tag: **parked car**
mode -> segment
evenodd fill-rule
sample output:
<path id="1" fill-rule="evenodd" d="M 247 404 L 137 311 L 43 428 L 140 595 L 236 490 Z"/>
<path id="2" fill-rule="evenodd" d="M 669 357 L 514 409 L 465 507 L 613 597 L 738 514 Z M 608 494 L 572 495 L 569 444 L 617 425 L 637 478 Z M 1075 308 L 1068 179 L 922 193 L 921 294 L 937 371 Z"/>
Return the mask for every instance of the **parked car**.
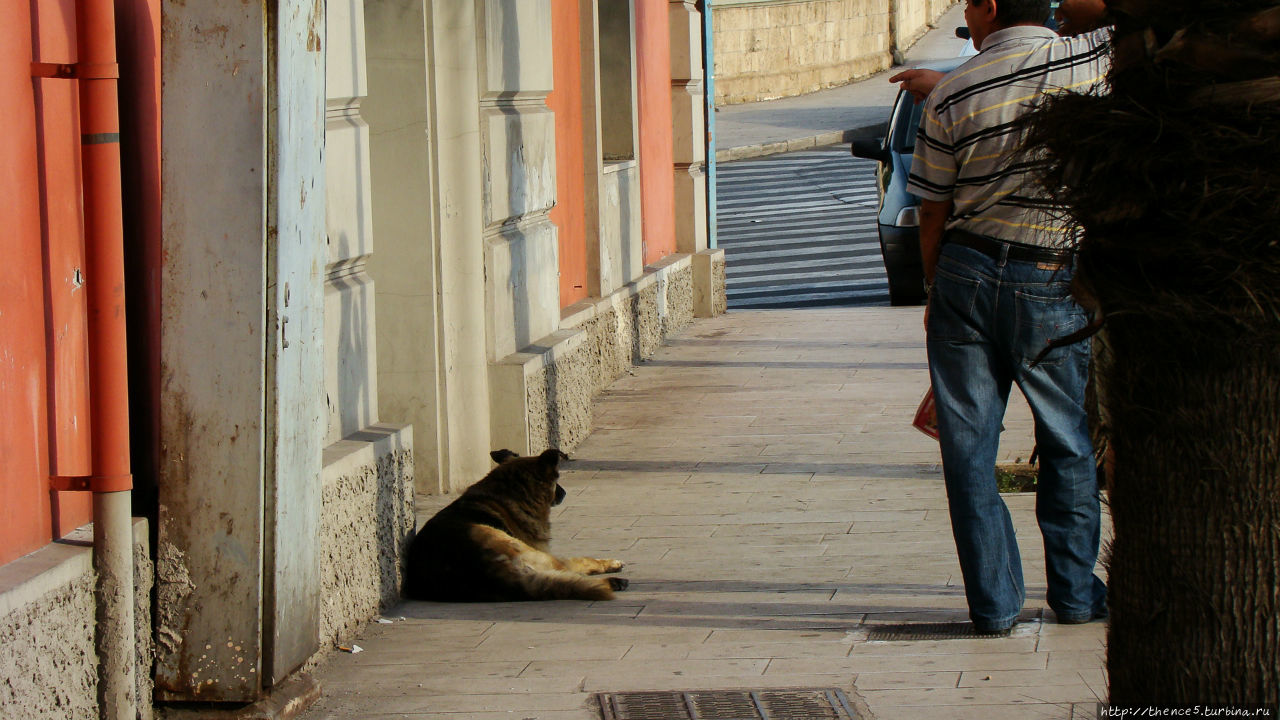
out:
<path id="1" fill-rule="evenodd" d="M 850 145 L 853 156 L 879 161 L 880 165 L 878 175 L 879 204 L 878 219 L 878 233 L 889 286 L 891 305 L 921 304 L 926 299 L 919 236 L 919 198 L 905 190 L 924 104 L 917 104 L 909 93 L 900 92 L 895 101 L 883 137 L 854 139 Z M 919 64 L 920 67 L 949 72 L 968 59 L 968 54 L 956 58 Z"/>
<path id="2" fill-rule="evenodd" d="M 922 116 L 923 104 L 917 104 L 909 93 L 900 92 L 895 100 L 883 137 L 854 139 L 850 145 L 853 156 L 879 161 L 878 188 L 879 192 L 878 233 L 889 286 L 891 305 L 920 305 L 926 297 L 919 238 L 919 198 L 907 192 L 906 187 L 914 152 L 915 140 Z M 918 67 L 950 72 L 977 53 L 968 28 L 962 25 L 955 29 L 956 37 L 968 41 L 956 58 L 920 63 Z M 1054 15 L 1060 0 L 1053 0 L 1045 26 L 1056 31 L 1057 23 Z"/>

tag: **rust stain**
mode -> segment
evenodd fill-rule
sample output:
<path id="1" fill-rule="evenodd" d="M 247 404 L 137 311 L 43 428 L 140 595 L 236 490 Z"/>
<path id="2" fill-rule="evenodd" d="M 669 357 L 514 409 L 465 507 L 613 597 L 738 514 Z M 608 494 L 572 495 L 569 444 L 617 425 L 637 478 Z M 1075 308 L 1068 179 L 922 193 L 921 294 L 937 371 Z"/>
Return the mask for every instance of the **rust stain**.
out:
<path id="1" fill-rule="evenodd" d="M 193 27 L 193 33 L 198 40 L 203 40 L 221 45 L 225 45 L 230 31 L 229 25 L 221 24 L 204 27 L 199 26 Z"/>
<path id="2" fill-rule="evenodd" d="M 319 52 L 322 47 L 321 38 L 316 29 L 323 27 L 324 19 L 324 7 L 323 0 L 315 0 L 312 12 L 308 20 L 308 35 L 306 47 L 309 52 Z"/>

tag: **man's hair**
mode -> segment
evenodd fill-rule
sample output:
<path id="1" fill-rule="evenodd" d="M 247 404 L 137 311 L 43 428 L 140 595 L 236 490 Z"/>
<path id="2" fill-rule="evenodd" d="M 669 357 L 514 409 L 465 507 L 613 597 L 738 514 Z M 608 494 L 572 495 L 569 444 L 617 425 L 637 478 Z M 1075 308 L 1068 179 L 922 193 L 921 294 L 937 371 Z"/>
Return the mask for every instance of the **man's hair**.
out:
<path id="1" fill-rule="evenodd" d="M 1020 24 L 1043 24 L 1048 20 L 1050 12 L 1050 0 L 996 0 L 997 4 L 996 22 L 1002 27 L 1007 27 Z M 971 0 L 976 6 L 991 0 Z"/>

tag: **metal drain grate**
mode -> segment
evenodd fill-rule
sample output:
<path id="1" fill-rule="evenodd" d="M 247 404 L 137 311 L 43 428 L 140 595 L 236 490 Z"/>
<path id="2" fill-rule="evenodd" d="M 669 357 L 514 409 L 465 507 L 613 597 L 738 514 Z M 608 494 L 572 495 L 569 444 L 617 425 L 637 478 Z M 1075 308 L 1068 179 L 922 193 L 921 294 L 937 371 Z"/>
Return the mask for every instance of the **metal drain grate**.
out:
<path id="1" fill-rule="evenodd" d="M 855 713 L 843 692 L 833 688 L 793 688 L 791 689 L 601 693 L 596 695 L 604 720 L 858 720 L 859 716 Z"/>
<path id="2" fill-rule="evenodd" d="M 994 639 L 1002 636 L 977 632 L 972 624 L 967 622 L 954 622 L 950 623 L 911 623 L 875 625 L 869 626 L 866 641 L 923 641 L 965 639 Z"/>

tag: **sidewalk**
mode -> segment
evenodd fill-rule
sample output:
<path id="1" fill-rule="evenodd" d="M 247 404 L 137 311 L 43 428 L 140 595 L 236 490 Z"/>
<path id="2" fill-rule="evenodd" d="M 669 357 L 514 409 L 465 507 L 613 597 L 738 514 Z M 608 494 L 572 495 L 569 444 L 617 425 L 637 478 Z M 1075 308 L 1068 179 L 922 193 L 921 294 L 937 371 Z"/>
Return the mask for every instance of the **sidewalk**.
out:
<path id="1" fill-rule="evenodd" d="M 875 641 L 868 633 L 889 623 L 964 621 L 966 616 L 935 443 L 907 425 L 928 380 L 920 308 L 850 308 L 735 312 L 695 322 L 595 401 L 595 430 L 575 452 L 560 481 L 570 495 L 553 519 L 557 553 L 622 558 L 631 587 L 614 601 L 487 604 L 402 603 L 357 638 L 360 654 L 334 653 L 315 672 L 325 693 L 304 719 L 389 718 L 468 720 L 598 720 L 593 692 L 791 688 L 833 688 L 844 692 L 861 718 L 971 720 L 1093 718 L 1096 699 L 1104 696 L 1104 624 L 1058 626 L 1044 603 L 1043 557 L 1030 494 L 1007 497 L 1021 541 L 1029 593 L 1023 621 L 1009 638 Z M 1002 459 L 1025 458 L 1031 448 L 1031 423 L 1024 401 L 1011 402 Z M 452 498 L 419 498 L 423 517 Z"/>
<path id="2" fill-rule="evenodd" d="M 854 83 L 801 96 L 761 102 L 732 105 L 717 108 L 715 122 L 716 160 L 723 162 L 845 142 L 854 137 L 874 134 L 887 122 L 898 88 L 887 79 L 905 68 L 926 60 L 956 57 L 966 43 L 953 35 L 955 28 L 964 24 L 962 3 L 954 6 L 940 18 L 935 29 L 931 30 L 905 53 L 907 63 Z"/>

